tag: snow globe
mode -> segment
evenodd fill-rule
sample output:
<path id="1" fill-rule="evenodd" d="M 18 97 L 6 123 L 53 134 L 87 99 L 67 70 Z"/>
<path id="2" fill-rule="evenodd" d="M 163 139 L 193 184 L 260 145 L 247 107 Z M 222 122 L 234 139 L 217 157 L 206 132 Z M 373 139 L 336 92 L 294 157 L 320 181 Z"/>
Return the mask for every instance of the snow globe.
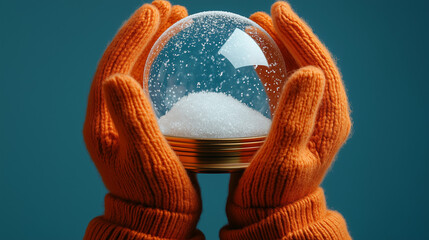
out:
<path id="1" fill-rule="evenodd" d="M 152 48 L 147 59 L 144 71 L 143 87 L 151 102 L 157 118 L 159 126 L 166 139 L 186 169 L 198 172 L 231 172 L 241 170 L 247 167 L 253 156 L 263 143 L 271 125 L 271 121 L 286 73 L 283 57 L 278 47 L 266 31 L 250 19 L 228 12 L 210 11 L 191 15 L 174 24 L 161 35 Z"/>

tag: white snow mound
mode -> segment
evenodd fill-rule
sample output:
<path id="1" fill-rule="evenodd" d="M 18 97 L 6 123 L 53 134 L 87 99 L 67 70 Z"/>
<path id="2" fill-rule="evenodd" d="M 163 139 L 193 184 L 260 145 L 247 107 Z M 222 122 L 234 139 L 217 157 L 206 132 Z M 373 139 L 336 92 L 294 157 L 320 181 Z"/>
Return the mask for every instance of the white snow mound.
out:
<path id="1" fill-rule="evenodd" d="M 161 131 L 164 135 L 192 138 L 229 138 L 259 136 L 267 135 L 272 121 L 259 112 L 249 107 L 245 104 L 234 98 L 223 93 L 209 92 L 199 92 L 197 93 L 192 93 L 180 99 L 165 115 L 158 119 L 158 123 L 160 127 Z"/>

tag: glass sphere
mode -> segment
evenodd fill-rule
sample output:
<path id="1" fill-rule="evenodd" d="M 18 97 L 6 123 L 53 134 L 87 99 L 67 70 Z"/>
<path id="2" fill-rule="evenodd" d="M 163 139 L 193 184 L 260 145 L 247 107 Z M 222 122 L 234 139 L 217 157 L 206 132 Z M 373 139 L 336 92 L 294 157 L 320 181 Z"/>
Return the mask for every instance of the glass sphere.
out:
<path id="1" fill-rule="evenodd" d="M 176 23 L 164 32 L 156 42 L 150 52 L 146 64 L 144 72 L 144 88 L 149 96 L 158 121 L 169 112 L 180 111 L 174 109 L 174 105 L 185 105 L 178 102 L 188 97 L 188 102 L 195 101 L 191 104 L 197 111 L 188 111 L 184 114 L 202 118 L 206 116 L 197 107 L 205 108 L 208 115 L 207 118 L 225 122 L 224 115 L 239 114 L 244 115 L 252 113 L 244 109 L 245 114 L 241 114 L 243 107 L 236 106 L 233 110 L 220 112 L 214 117 L 209 115 L 215 109 L 225 107 L 220 105 L 225 104 L 233 106 L 235 101 L 259 113 L 266 118 L 270 120 L 281 91 L 282 83 L 286 73 L 285 65 L 281 52 L 269 34 L 253 21 L 244 17 L 232 13 L 216 11 L 197 13 L 187 17 Z M 204 133 L 197 133 L 190 137 L 246 137 L 245 133 L 241 135 L 233 130 L 241 127 L 246 129 L 246 124 L 238 124 L 234 126 L 228 130 L 233 135 L 222 135 L 210 134 L 211 128 Z M 264 135 L 268 130 L 264 129 L 261 133 L 257 132 L 256 135 Z M 209 103 L 201 103 L 205 99 L 211 99 Z M 253 120 L 254 124 L 264 120 L 259 118 L 259 120 Z M 180 133 L 172 135 L 187 137 Z M 241 122 L 246 119 L 234 119 Z M 171 128 L 180 128 L 172 125 Z M 161 131 L 165 134 L 162 127 Z"/>

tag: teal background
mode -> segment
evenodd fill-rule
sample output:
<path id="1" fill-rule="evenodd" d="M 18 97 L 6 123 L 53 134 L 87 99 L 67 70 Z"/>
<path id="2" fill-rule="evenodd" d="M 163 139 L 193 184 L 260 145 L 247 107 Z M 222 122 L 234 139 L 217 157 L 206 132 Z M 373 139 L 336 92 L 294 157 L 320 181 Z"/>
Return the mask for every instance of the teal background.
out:
<path id="1" fill-rule="evenodd" d="M 103 199 L 106 191 L 85 147 L 81 131 L 85 115 L 89 87 L 98 62 L 106 46 L 121 25 L 142 2 L 137 0 L 121 1 L 55 0 L 23 1 L 1 0 L 0 5 L 0 239 L 82 239 L 88 221 L 103 212 Z M 339 211 L 345 216 L 352 236 L 356 239 L 428 239 L 429 196 L 428 192 L 429 172 L 429 99 L 428 95 L 429 9 L 428 1 L 345 1 L 341 0 L 309 1 L 290 0 L 293 8 L 306 20 L 335 56 L 341 69 L 353 112 L 354 127 L 352 137 L 339 153 L 336 162 L 323 183 L 329 207 Z M 199 175 L 200 183 L 203 189 L 204 210 L 199 226 L 209 239 L 218 239 L 218 229 L 226 223 L 224 208 L 227 190 L 228 175 Z M 258 10 L 269 11 L 272 1 L 260 0 L 247 1 L 231 0 L 204 1 L 196 0 L 187 1 L 181 0 L 173 3 L 185 5 L 191 14 L 205 10 L 225 10 L 247 16 Z"/>

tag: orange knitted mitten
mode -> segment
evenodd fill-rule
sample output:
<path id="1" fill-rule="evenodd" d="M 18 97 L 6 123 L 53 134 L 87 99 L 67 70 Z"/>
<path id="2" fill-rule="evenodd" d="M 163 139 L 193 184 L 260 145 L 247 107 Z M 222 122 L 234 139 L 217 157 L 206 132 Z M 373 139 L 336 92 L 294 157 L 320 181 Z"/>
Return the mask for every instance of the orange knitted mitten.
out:
<path id="1" fill-rule="evenodd" d="M 145 4 L 124 24 L 106 50 L 97 69 L 90 92 L 86 120 L 84 126 L 84 137 L 89 152 L 109 192 L 105 198 L 105 214 L 94 219 L 89 223 L 84 239 L 204 239 L 202 233 L 195 228 L 201 212 L 201 201 L 196 181 L 191 180 L 159 130 L 150 104 L 141 88 L 144 64 L 151 47 L 160 34 L 177 21 L 188 15 L 186 9 L 180 6 L 171 6 L 167 1 L 155 1 L 151 4 Z"/>
<path id="2" fill-rule="evenodd" d="M 222 239 L 350 239 L 345 221 L 338 212 L 327 210 L 323 191 L 319 186 L 340 147 L 347 139 L 351 126 L 348 102 L 339 72 L 329 52 L 320 42 L 309 27 L 296 15 L 286 2 L 277 2 L 272 7 L 272 17 L 262 12 L 255 13 L 251 18 L 266 30 L 278 44 L 282 51 L 288 70 L 294 72 L 285 84 L 274 115 L 271 130 L 264 144 L 254 157 L 250 165 L 242 175 L 231 175 L 230 191 L 227 207 L 228 224 L 219 232 Z"/>

